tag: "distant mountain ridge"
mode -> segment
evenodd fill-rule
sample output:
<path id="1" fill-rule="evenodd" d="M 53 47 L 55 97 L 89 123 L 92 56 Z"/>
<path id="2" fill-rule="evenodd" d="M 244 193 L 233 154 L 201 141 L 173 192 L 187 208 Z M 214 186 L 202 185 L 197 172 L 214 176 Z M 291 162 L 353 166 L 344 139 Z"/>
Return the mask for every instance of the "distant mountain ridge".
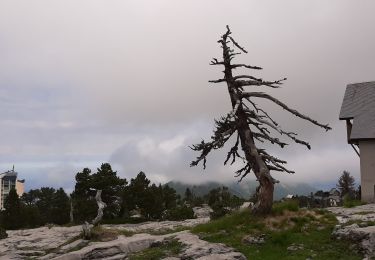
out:
<path id="1" fill-rule="evenodd" d="M 200 184 L 189 184 L 178 181 L 171 181 L 165 184 L 169 186 L 176 190 L 177 194 L 183 196 L 187 187 L 194 192 L 197 196 L 203 196 L 208 193 L 211 189 L 224 186 L 228 187 L 231 193 L 242 198 L 247 199 L 254 193 L 258 184 L 256 181 L 243 181 L 239 183 L 235 181 L 233 182 L 225 182 L 221 183 L 217 182 L 208 182 Z M 298 195 L 310 195 L 311 192 L 316 193 L 317 189 L 305 183 L 283 184 L 276 184 L 274 194 L 274 200 L 279 200 L 289 194 Z"/>

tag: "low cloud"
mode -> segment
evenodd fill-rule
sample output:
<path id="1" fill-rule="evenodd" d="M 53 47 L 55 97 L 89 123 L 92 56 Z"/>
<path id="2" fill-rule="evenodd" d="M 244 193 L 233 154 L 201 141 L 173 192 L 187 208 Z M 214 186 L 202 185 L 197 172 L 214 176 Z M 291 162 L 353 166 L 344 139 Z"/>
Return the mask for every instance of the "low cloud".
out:
<path id="1" fill-rule="evenodd" d="M 274 1 L 268 2 L 241 1 L 238 6 L 228 1 L 191 1 L 183 3 L 167 0 L 153 2 L 139 0 L 135 1 L 114 1 L 109 4 L 98 1 L 81 2 L 69 1 L 62 3 L 35 1 L 20 5 L 12 1 L 1 1 L 0 6 L 0 119 L 1 128 L 0 165 L 4 172 L 15 164 L 28 188 L 50 185 L 72 189 L 76 172 L 84 167 L 97 168 L 103 162 L 109 161 L 122 177 L 132 178 L 142 169 L 155 182 L 178 180 L 197 183 L 208 180 L 232 180 L 236 166 L 223 166 L 227 150 L 217 151 L 210 155 L 205 172 L 201 167 L 189 167 L 189 163 L 198 155 L 187 147 L 211 136 L 214 119 L 229 111 L 231 107 L 225 84 L 209 84 L 208 80 L 222 78 L 222 68 L 208 65 L 212 57 L 221 58 L 221 52 L 217 41 L 228 23 L 237 41 L 248 50 L 249 54 L 241 56 L 238 61 L 264 67 L 262 71 L 245 71 L 266 80 L 289 78 L 280 90 L 255 88 L 249 90 L 266 91 L 298 110 L 323 123 L 329 123 L 334 129 L 327 133 L 307 122 L 302 122 L 270 102 L 256 101 L 266 110 L 287 130 L 295 131 L 313 144 L 311 152 L 297 145 L 292 145 L 282 150 L 265 144 L 267 150 L 288 162 L 288 167 L 297 171 L 294 176 L 274 174 L 285 182 L 301 181 L 312 183 L 333 182 L 345 168 L 358 177 L 359 167 L 358 159 L 346 142 L 345 126 L 338 121 L 338 115 L 346 84 L 356 82 L 373 80 L 375 34 L 372 29 L 375 19 L 372 13 L 375 5 L 372 1 L 355 2 L 342 0 L 303 3 Z"/>

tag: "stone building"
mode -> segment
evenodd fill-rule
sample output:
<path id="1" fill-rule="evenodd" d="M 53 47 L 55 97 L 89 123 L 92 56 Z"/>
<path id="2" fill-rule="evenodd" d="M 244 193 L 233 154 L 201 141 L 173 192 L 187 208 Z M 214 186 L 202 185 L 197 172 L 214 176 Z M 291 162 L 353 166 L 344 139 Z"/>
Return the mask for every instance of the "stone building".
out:
<path id="1" fill-rule="evenodd" d="M 4 202 L 6 197 L 9 193 L 12 188 L 16 189 L 18 196 L 22 196 L 24 192 L 24 180 L 21 180 L 17 178 L 18 173 L 14 171 L 14 166 L 13 169 L 0 174 L 0 209 L 3 210 L 4 208 Z"/>
<path id="2" fill-rule="evenodd" d="M 353 84 L 349 84 L 346 89 L 341 109 L 339 118 L 346 121 L 347 131 L 347 140 L 356 152 L 360 158 L 361 182 L 361 199 L 366 202 L 375 202 L 375 81 L 373 82 L 366 82 Z"/>

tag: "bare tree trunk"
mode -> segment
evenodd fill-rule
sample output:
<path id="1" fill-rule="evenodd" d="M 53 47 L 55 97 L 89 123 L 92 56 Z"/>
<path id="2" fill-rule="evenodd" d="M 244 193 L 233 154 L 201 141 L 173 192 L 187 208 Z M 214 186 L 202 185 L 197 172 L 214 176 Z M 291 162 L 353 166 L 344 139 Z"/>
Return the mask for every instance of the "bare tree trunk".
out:
<path id="1" fill-rule="evenodd" d="M 238 132 L 240 137 L 241 143 L 242 148 L 245 154 L 245 157 L 249 164 L 252 165 L 252 168 L 260 186 L 257 196 L 258 199 L 252 209 L 252 213 L 257 215 L 261 215 L 270 213 L 272 209 L 274 187 L 274 183 L 269 170 L 267 166 L 261 157 L 255 145 L 251 130 L 246 120 L 246 116 L 242 109 L 238 111 L 237 116 L 239 117 L 239 121 Z"/>
<path id="2" fill-rule="evenodd" d="M 91 232 L 93 225 L 90 225 L 86 220 L 82 226 L 83 236 L 84 239 L 90 240 L 91 238 Z"/>
<path id="3" fill-rule="evenodd" d="M 106 204 L 102 201 L 101 196 L 101 194 L 102 190 L 97 190 L 95 198 L 98 206 L 98 211 L 97 215 L 93 221 L 92 220 L 92 224 L 89 224 L 86 220 L 82 226 L 83 234 L 83 235 L 85 239 L 89 239 L 91 238 L 92 228 L 95 226 L 99 225 L 99 224 L 102 219 L 103 215 L 103 211 L 106 206 Z"/>
<path id="4" fill-rule="evenodd" d="M 251 166 L 258 181 L 259 181 L 260 187 L 258 195 L 258 201 L 254 206 L 252 212 L 254 214 L 261 215 L 270 213 L 272 209 L 274 186 L 273 179 L 270 174 L 270 171 L 259 153 L 254 141 L 254 137 L 247 121 L 248 116 L 246 114 L 241 103 L 241 97 L 235 86 L 235 81 L 233 77 L 229 49 L 227 46 L 226 37 L 222 40 L 223 50 L 223 57 L 225 69 L 224 72 L 233 109 L 239 104 L 235 114 L 238 118 L 238 125 L 237 129 L 240 137 L 242 149 L 244 150 L 246 160 Z"/>
<path id="5" fill-rule="evenodd" d="M 73 201 L 71 197 L 70 200 L 70 223 L 73 223 L 74 221 L 73 208 L 74 210 L 73 205 Z"/>
<path id="6" fill-rule="evenodd" d="M 257 202 L 252 209 L 252 213 L 256 215 L 264 215 L 270 213 L 272 209 L 273 199 L 274 187 L 274 183 L 267 178 L 262 177 L 264 178 L 258 182 L 260 182 L 260 187 L 258 197 L 259 198 Z"/>
<path id="7" fill-rule="evenodd" d="M 106 203 L 103 202 L 101 198 L 101 196 L 102 190 L 97 190 L 96 196 L 95 197 L 98 207 L 98 211 L 97 215 L 93 221 L 92 222 L 93 225 L 96 226 L 99 224 L 102 219 L 103 215 L 103 211 L 106 206 Z"/>

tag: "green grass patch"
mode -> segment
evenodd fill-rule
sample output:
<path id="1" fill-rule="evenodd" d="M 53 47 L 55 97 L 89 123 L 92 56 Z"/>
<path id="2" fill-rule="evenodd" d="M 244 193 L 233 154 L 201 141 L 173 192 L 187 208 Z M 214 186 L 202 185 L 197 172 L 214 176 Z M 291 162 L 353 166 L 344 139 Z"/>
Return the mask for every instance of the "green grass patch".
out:
<path id="1" fill-rule="evenodd" d="M 211 234 L 219 232 L 223 232 L 230 233 L 234 231 L 234 229 L 245 229 L 243 231 L 247 232 L 253 230 L 263 231 L 264 224 L 259 221 L 255 220 L 257 218 L 253 217 L 252 218 L 254 221 L 249 222 L 249 218 L 250 214 L 249 210 L 245 210 L 228 215 L 216 220 L 211 221 L 205 224 L 198 225 L 191 230 L 195 233 L 207 233 Z"/>
<path id="2" fill-rule="evenodd" d="M 349 199 L 351 198 L 345 197 L 344 198 L 343 203 L 343 207 L 348 208 L 350 208 L 358 206 L 365 205 L 366 203 L 359 200 Z"/>
<path id="3" fill-rule="evenodd" d="M 181 226 L 171 229 L 152 230 L 148 230 L 141 233 L 148 233 L 152 235 L 162 235 L 174 233 L 186 230 L 190 230 L 191 229 L 190 227 Z"/>
<path id="4" fill-rule="evenodd" d="M 155 260 L 164 258 L 168 256 L 169 257 L 173 257 L 173 256 L 177 257 L 180 252 L 182 251 L 183 247 L 183 245 L 178 241 L 174 239 L 170 239 L 172 240 L 168 240 L 164 241 L 161 245 L 154 246 L 140 252 L 135 253 L 130 255 L 128 259 L 133 260 Z"/>
<path id="5" fill-rule="evenodd" d="M 371 226 L 375 226 L 375 221 L 365 221 L 357 219 L 358 220 L 350 220 L 344 224 L 344 226 L 348 226 L 353 224 L 357 224 L 361 227 Z"/>
<path id="6" fill-rule="evenodd" d="M 275 202 L 272 207 L 272 213 L 278 215 L 283 214 L 283 212 L 288 211 L 290 211 L 295 212 L 299 210 L 299 204 L 297 200 L 290 199 L 285 201 L 279 202 Z"/>
<path id="7" fill-rule="evenodd" d="M 201 238 L 210 242 L 214 242 L 223 243 L 236 249 L 242 253 L 249 259 L 289 259 L 304 259 L 308 258 L 319 259 L 340 259 L 349 260 L 362 259 L 363 257 L 357 253 L 350 250 L 350 242 L 340 240 L 336 240 L 331 237 L 332 230 L 337 223 L 337 221 L 334 215 L 326 211 L 295 210 L 295 205 L 288 202 L 281 205 L 275 205 L 276 210 L 270 216 L 262 218 L 252 216 L 249 210 L 234 213 L 217 220 L 204 224 L 199 225 L 193 228 L 192 232 L 198 234 Z M 257 236 L 261 234 L 265 235 L 265 243 L 256 245 L 243 243 L 243 238 L 248 235 Z M 302 244 L 303 248 L 293 251 L 286 249 L 293 244 Z"/>
<path id="8" fill-rule="evenodd" d="M 91 236 L 90 241 L 99 242 L 105 242 L 117 239 L 117 238 L 120 234 L 118 230 L 105 228 L 99 225 L 92 228 L 91 232 Z"/>

